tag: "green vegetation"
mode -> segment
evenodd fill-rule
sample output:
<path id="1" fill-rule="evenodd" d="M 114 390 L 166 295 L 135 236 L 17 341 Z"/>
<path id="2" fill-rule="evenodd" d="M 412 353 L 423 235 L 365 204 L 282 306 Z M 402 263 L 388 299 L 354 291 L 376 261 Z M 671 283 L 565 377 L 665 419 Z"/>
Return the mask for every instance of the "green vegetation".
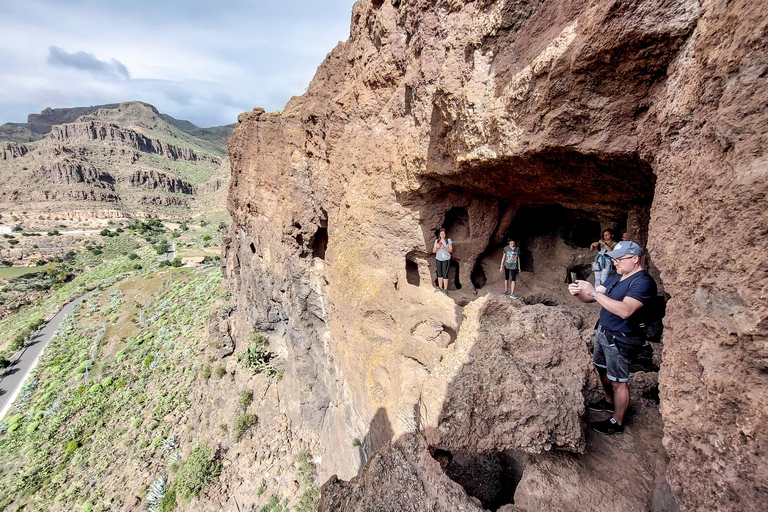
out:
<path id="1" fill-rule="evenodd" d="M 240 406 L 245 410 L 253 401 L 253 390 L 243 390 L 240 395 L 239 402 Z"/>
<path id="2" fill-rule="evenodd" d="M 217 480 L 222 468 L 220 461 L 211 457 L 211 449 L 205 445 L 200 445 L 193 450 L 188 459 L 178 471 L 176 482 L 176 493 L 183 500 L 188 501 L 199 496 L 206 488 Z"/>
<path id="3" fill-rule="evenodd" d="M 258 424 L 258 420 L 256 415 L 247 413 L 238 417 L 236 421 L 234 429 L 235 431 L 235 437 L 237 442 L 241 441 L 249 429 L 254 426 Z"/>
<path id="4" fill-rule="evenodd" d="M 244 362 L 245 366 L 250 369 L 255 373 L 264 373 L 267 375 L 276 375 L 278 379 L 282 378 L 283 370 L 272 365 L 271 362 L 273 355 L 267 346 L 267 339 L 263 333 L 257 332 L 250 335 L 251 344 L 246 351 L 238 356 L 238 362 Z"/>
<path id="5" fill-rule="evenodd" d="M 203 266 L 187 270 L 175 270 L 161 279 L 149 269 L 142 274 L 128 273 L 125 277 L 140 282 L 150 279 L 158 281 L 157 289 L 141 310 L 142 322 L 137 325 L 123 318 L 113 325 L 104 323 L 115 314 L 133 306 L 135 298 L 127 299 L 114 271 L 130 260 L 122 255 L 114 261 L 104 263 L 110 270 L 98 266 L 76 277 L 83 282 L 104 285 L 104 289 L 86 301 L 62 323 L 5 421 L 0 423 L 0 467 L 3 473 L 0 488 L 0 509 L 49 510 L 52 506 L 77 511 L 86 502 L 96 512 L 111 510 L 110 501 L 99 494 L 103 476 L 119 470 L 135 456 L 150 461 L 157 474 L 165 474 L 166 459 L 169 467 L 179 465 L 179 440 L 168 433 L 177 424 L 170 419 L 189 408 L 196 375 L 203 367 L 195 349 L 206 335 L 205 323 L 212 306 L 219 298 L 220 271 L 217 266 Z M 174 510 L 177 496 L 183 500 L 197 495 L 218 478 L 221 466 L 204 446 L 196 448 L 164 486 L 155 486 L 156 491 L 153 510 Z M 11 316 L 3 321 L 10 324 Z"/>

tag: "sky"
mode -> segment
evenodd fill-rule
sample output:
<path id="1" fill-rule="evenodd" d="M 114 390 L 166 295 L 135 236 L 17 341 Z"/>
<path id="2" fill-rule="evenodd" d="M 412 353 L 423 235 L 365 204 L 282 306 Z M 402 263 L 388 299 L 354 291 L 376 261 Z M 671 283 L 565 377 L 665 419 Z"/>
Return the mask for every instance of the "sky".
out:
<path id="1" fill-rule="evenodd" d="M 318 67 L 335 45 L 348 39 L 353 0 L 130 0 L 0 0 L 0 122 L 26 122 L 28 113 L 38 113 L 45 108 L 87 106 L 136 100 L 153 104 L 160 112 L 206 127 L 235 123 L 238 114 L 258 106 L 270 111 L 282 109 L 292 96 L 304 93 Z"/>

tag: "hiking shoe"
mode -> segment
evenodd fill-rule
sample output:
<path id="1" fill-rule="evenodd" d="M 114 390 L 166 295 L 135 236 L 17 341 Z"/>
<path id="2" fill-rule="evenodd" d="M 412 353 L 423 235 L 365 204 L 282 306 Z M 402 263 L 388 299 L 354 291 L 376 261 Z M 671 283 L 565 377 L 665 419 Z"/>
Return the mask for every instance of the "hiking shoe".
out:
<path id="1" fill-rule="evenodd" d="M 509 293 L 508 291 L 505 291 L 501 293 L 502 296 L 506 296 L 510 294 Z"/>
<path id="2" fill-rule="evenodd" d="M 609 435 L 620 434 L 624 432 L 624 428 L 621 424 L 620 426 L 612 416 L 610 419 L 605 420 L 591 423 L 590 425 L 593 430 L 601 434 L 605 435 Z"/>
<path id="3" fill-rule="evenodd" d="M 436 293 L 441 293 L 442 291 L 442 289 L 441 288 L 437 288 L 433 291 Z"/>
<path id="4" fill-rule="evenodd" d="M 519 297 L 517 295 L 513 294 L 509 294 L 509 297 L 512 299 L 518 299 Z"/>
<path id="5" fill-rule="evenodd" d="M 442 290 L 443 295 L 446 295 L 447 297 L 447 290 Z"/>
<path id="6" fill-rule="evenodd" d="M 614 404 L 609 402 L 604 398 L 599 401 L 588 406 L 588 409 L 592 411 L 600 412 L 604 411 L 609 412 L 614 412 Z"/>

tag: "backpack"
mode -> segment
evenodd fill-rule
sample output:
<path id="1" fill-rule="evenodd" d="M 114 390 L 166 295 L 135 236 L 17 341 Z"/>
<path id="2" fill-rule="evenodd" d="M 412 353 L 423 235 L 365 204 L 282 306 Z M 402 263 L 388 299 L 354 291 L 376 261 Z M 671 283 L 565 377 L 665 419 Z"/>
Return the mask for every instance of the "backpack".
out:
<path id="1" fill-rule="evenodd" d="M 594 271 L 599 271 L 607 268 L 607 262 L 608 258 L 605 253 L 598 253 L 596 256 L 592 266 Z"/>
<path id="2" fill-rule="evenodd" d="M 632 333 L 644 341 L 660 343 L 663 331 L 663 321 L 666 311 L 666 302 L 663 296 L 657 296 L 652 297 L 631 317 L 629 323 L 632 328 Z"/>

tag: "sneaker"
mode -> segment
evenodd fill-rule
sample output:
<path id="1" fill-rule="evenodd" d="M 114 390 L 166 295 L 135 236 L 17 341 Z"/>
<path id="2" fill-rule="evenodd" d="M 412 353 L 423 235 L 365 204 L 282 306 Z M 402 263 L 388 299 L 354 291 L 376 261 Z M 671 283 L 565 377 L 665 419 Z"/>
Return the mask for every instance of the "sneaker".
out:
<path id="1" fill-rule="evenodd" d="M 441 288 L 437 288 L 433 291 L 436 293 L 441 293 L 442 291 L 442 289 Z"/>
<path id="2" fill-rule="evenodd" d="M 609 402 L 604 398 L 599 401 L 588 406 L 588 409 L 592 411 L 600 412 L 604 411 L 609 412 L 614 412 L 614 404 Z"/>
<path id="3" fill-rule="evenodd" d="M 443 295 L 446 295 L 447 297 L 447 290 L 442 290 Z"/>
<path id="4" fill-rule="evenodd" d="M 518 299 L 519 297 L 517 295 L 513 294 L 509 294 L 509 297 L 512 299 Z"/>
<path id="5" fill-rule="evenodd" d="M 506 296 L 510 294 L 509 293 L 508 291 L 505 291 L 501 293 L 502 296 Z"/>
<path id="6" fill-rule="evenodd" d="M 624 430 L 624 426 L 618 424 L 616 420 L 612 417 L 609 419 L 589 424 L 593 430 L 601 434 L 606 435 L 622 434 Z"/>

